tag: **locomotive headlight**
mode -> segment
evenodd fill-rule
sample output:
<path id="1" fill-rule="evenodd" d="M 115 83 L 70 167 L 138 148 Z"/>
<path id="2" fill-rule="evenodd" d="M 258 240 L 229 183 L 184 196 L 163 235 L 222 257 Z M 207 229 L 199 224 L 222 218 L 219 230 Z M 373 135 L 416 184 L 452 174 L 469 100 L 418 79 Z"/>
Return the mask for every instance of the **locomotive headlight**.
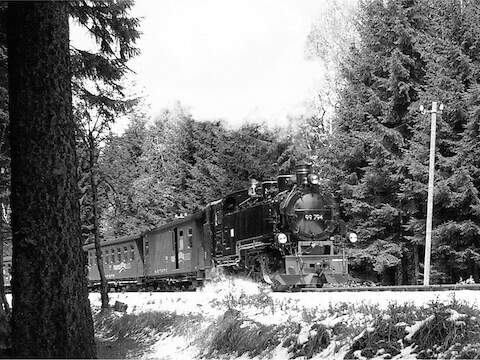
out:
<path id="1" fill-rule="evenodd" d="M 277 240 L 280 244 L 284 244 L 287 243 L 288 239 L 287 235 L 283 233 L 279 233 L 278 235 L 277 233 Z"/>
<path id="2" fill-rule="evenodd" d="M 307 178 L 309 184 L 316 185 L 320 184 L 319 183 L 319 178 L 317 174 L 309 174 Z"/>
<path id="3" fill-rule="evenodd" d="M 353 233 L 349 233 L 349 241 L 352 243 L 354 243 L 358 241 L 358 239 L 357 234 L 352 232 Z"/>

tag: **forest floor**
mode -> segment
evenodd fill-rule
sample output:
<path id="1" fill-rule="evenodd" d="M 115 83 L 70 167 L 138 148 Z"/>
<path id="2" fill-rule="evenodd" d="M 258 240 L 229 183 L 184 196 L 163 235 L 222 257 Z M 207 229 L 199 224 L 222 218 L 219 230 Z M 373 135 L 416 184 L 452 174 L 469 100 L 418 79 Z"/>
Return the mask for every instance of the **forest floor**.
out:
<path id="1" fill-rule="evenodd" d="M 126 312 L 111 311 L 103 314 L 99 312 L 100 296 L 97 292 L 90 295 L 94 316 L 99 358 L 189 359 L 290 359 L 294 358 L 333 359 L 357 359 L 480 358 L 480 291 L 464 290 L 437 292 L 281 293 L 273 293 L 266 287 L 246 280 L 221 278 L 196 292 L 162 292 L 110 293 L 110 302 L 112 306 L 117 301 L 127 304 Z"/>

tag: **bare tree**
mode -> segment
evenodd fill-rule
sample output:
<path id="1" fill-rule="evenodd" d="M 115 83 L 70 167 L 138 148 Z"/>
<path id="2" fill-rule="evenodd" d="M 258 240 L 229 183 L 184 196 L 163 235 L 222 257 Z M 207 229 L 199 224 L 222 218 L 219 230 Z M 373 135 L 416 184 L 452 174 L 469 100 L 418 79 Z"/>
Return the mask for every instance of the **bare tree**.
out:
<path id="1" fill-rule="evenodd" d="M 100 218 L 99 205 L 99 186 L 102 180 L 98 168 L 98 162 L 100 151 L 100 144 L 109 128 L 110 119 L 102 116 L 98 113 L 93 121 L 91 112 L 84 107 L 77 106 L 81 109 L 78 113 L 80 128 L 79 135 L 82 140 L 82 149 L 80 157 L 82 157 L 86 165 L 83 170 L 83 179 L 81 186 L 83 197 L 90 196 L 90 223 L 88 227 L 89 235 L 93 235 L 93 239 L 95 247 L 96 261 L 100 277 L 101 309 L 109 309 L 108 284 L 105 275 L 103 263 L 103 259 L 100 242 L 101 238 L 99 222 Z"/>

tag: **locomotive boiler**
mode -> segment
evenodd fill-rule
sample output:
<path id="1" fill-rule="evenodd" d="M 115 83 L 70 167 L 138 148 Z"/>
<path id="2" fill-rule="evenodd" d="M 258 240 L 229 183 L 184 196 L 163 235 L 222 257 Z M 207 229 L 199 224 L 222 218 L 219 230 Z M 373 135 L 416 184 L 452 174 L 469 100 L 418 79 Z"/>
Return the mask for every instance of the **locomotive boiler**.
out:
<path id="1" fill-rule="evenodd" d="M 216 265 L 244 273 L 249 276 L 262 278 L 276 288 L 321 287 L 325 284 L 340 284 L 349 281 L 347 260 L 344 247 L 347 236 L 345 224 L 340 218 L 338 206 L 326 187 L 322 185 L 318 176 L 313 173 L 310 165 L 303 164 L 297 167 L 295 175 L 281 175 L 274 181 L 259 182 L 252 180 L 250 188 L 230 195 L 209 205 L 206 210 L 206 223 L 208 235 L 212 240 Z M 349 234 L 350 241 L 356 241 L 356 235 Z"/>

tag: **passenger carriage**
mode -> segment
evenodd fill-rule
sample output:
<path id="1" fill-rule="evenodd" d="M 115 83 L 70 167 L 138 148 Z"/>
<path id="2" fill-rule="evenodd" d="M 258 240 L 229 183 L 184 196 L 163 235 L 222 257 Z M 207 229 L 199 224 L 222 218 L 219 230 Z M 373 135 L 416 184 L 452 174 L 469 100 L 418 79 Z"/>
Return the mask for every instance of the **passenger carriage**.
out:
<path id="1" fill-rule="evenodd" d="M 203 211 L 174 221 L 147 232 L 144 236 L 143 241 L 145 258 L 144 281 L 147 287 L 158 289 L 183 288 L 194 287 L 204 279 L 206 270 L 211 268 L 211 244 L 208 237 L 204 235 L 204 221 L 205 215 Z"/>
<path id="2" fill-rule="evenodd" d="M 142 283 L 144 268 L 144 261 L 142 237 L 138 235 L 134 236 L 129 236 L 101 242 L 101 248 L 103 264 L 106 279 L 110 288 L 115 289 L 129 287 L 134 288 Z M 89 282 L 91 287 L 98 288 L 100 284 L 100 275 L 98 269 L 94 242 L 84 246 L 84 250 L 87 252 L 89 276 Z"/>

